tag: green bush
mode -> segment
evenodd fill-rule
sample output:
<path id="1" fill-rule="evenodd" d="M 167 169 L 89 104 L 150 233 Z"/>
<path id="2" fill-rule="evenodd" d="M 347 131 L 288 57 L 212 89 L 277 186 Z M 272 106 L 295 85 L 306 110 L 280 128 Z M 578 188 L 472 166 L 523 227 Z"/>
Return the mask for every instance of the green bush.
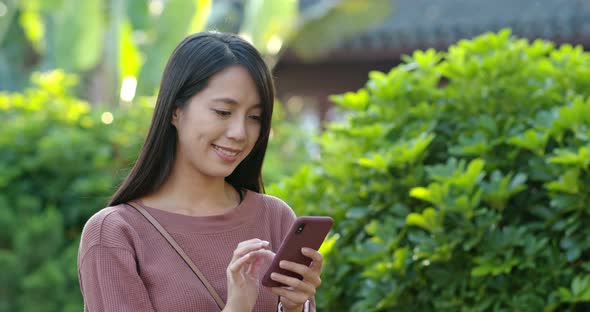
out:
<path id="1" fill-rule="evenodd" d="M 445 52 L 417 51 L 388 73 L 372 72 L 366 86 L 358 91 L 332 97 L 346 115 L 344 122 L 332 124 L 320 138 L 321 161 L 311 164 L 269 191 L 282 197 L 301 214 L 328 214 L 336 219 L 333 235 L 325 245 L 326 263 L 318 299 L 321 311 L 553 311 L 590 309 L 590 146 L 590 55 L 580 47 L 558 46 L 543 41 L 530 42 L 515 38 L 506 30 L 496 34 L 485 34 L 472 40 L 462 40 Z"/>
<path id="2" fill-rule="evenodd" d="M 0 93 L 0 204 L 0 311 L 80 311 L 83 306 L 78 284 L 76 264 L 79 235 L 83 225 L 89 216 L 104 206 L 108 198 L 134 160 L 148 126 L 151 109 L 147 104 L 139 104 L 131 109 L 123 108 L 111 111 L 115 119 L 110 125 L 101 121 L 106 109 L 98 107 L 93 108 L 72 96 L 69 90 L 76 84 L 76 79 L 59 71 L 34 75 L 33 80 L 36 87 L 21 93 Z"/>

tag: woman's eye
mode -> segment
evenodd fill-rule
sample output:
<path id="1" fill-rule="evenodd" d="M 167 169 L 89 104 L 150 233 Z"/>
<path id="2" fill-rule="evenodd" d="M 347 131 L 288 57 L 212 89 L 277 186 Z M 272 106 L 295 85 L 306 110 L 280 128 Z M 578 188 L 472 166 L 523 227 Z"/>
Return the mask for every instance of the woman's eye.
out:
<path id="1" fill-rule="evenodd" d="M 214 110 L 215 113 L 221 116 L 225 117 L 230 115 L 231 113 L 232 112 L 221 110 Z"/>
<path id="2" fill-rule="evenodd" d="M 256 121 L 261 121 L 261 116 L 257 115 L 253 115 L 251 116 L 250 117 L 250 118 Z"/>

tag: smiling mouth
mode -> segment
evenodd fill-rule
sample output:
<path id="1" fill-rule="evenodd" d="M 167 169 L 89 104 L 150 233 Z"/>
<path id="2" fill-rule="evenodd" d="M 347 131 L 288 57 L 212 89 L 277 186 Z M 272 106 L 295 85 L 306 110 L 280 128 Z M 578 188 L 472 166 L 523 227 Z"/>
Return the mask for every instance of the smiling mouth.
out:
<path id="1" fill-rule="evenodd" d="M 240 152 L 237 150 L 232 150 L 228 149 L 215 145 L 213 145 L 213 148 L 221 153 L 226 156 L 230 157 L 234 157 Z"/>

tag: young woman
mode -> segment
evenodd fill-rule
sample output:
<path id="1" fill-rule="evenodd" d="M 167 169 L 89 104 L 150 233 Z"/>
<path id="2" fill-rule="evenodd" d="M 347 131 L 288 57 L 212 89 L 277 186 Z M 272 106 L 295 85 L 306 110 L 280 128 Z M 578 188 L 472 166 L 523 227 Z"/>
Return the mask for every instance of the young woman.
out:
<path id="1" fill-rule="evenodd" d="M 264 266 L 268 264 L 295 218 L 294 211 L 279 199 L 261 194 L 264 190 L 261 175 L 261 169 L 268 141 L 274 96 L 274 87 L 270 72 L 255 48 L 235 35 L 215 32 L 205 32 L 186 37 L 175 49 L 164 72 L 150 129 L 135 166 L 110 201 L 109 206 L 90 218 L 84 228 L 79 250 L 78 263 L 79 278 L 86 311 L 220 311 L 219 307 L 210 292 L 154 226 L 137 210 L 127 204 L 132 202 L 146 211 L 161 224 L 200 270 L 226 304 L 222 311 L 315 311 L 314 294 L 320 283 L 322 256 L 317 251 L 304 248 L 301 252 L 313 260 L 309 267 L 290 262 L 282 263 L 281 267 L 304 276 L 302 280 L 275 273 L 272 278 L 289 287 L 266 288 L 260 285 L 259 278 Z"/>

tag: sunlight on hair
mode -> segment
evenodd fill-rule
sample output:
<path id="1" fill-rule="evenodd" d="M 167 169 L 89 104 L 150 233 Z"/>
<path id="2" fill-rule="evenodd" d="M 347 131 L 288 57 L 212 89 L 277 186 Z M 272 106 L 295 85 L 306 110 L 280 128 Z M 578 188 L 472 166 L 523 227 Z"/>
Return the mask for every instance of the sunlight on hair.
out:
<path id="1" fill-rule="evenodd" d="M 161 0 L 151 0 L 149 3 L 149 13 L 153 16 L 157 16 L 161 15 L 162 12 L 164 7 L 164 2 Z"/>
<path id="2" fill-rule="evenodd" d="M 104 112 L 101 117 L 101 121 L 105 124 L 111 124 L 113 122 L 114 118 L 113 114 L 110 112 Z"/>
<path id="3" fill-rule="evenodd" d="M 133 76 L 126 76 L 123 81 L 120 92 L 120 96 L 121 100 L 127 102 L 131 102 L 135 96 L 137 84 L 137 79 Z"/>
<path id="4" fill-rule="evenodd" d="M 273 35 L 268 42 L 266 47 L 268 52 L 272 54 L 277 54 L 280 50 L 283 44 L 283 41 L 279 36 Z"/>

